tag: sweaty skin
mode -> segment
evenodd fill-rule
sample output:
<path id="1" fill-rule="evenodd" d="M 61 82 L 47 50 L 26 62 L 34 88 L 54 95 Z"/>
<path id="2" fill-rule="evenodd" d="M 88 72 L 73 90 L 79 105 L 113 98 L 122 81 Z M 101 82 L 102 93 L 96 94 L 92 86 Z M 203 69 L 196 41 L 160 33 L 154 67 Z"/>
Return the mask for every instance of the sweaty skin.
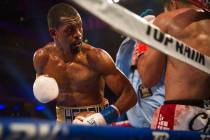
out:
<path id="1" fill-rule="evenodd" d="M 165 94 L 166 100 L 173 100 L 196 99 L 206 99 L 210 97 L 210 79 L 209 75 L 191 66 L 169 56 L 167 56 L 160 52 L 151 48 L 144 54 L 140 57 L 141 61 L 138 65 L 138 69 L 140 73 L 145 87 L 150 87 L 158 82 L 164 70 L 164 66 L 166 66 L 165 81 Z M 163 13 L 157 17 L 154 23 L 157 26 L 163 31 L 173 36 L 182 41 L 188 45 L 204 54 L 210 56 L 210 29 L 209 31 L 210 23 L 210 13 L 206 13 L 190 8 L 182 8 L 172 11 Z"/>
<path id="2" fill-rule="evenodd" d="M 118 96 L 118 100 L 114 104 L 120 111 L 122 113 L 126 111 L 133 106 L 136 102 L 136 96 L 132 87 L 128 80 L 116 67 L 111 57 L 103 50 L 99 48 L 95 48 L 88 44 L 82 42 L 83 31 L 82 27 L 82 23 L 80 18 L 76 18 L 72 21 L 65 17 L 62 25 L 55 29 L 49 29 L 54 41 L 53 43 L 50 43 L 35 52 L 34 59 L 34 67 L 38 76 L 41 75 L 47 75 L 56 79 L 59 87 L 59 95 L 56 100 L 56 104 L 67 107 L 76 107 L 92 105 L 98 104 L 102 104 L 105 100 L 104 95 L 104 87 L 106 83 L 113 92 Z"/>

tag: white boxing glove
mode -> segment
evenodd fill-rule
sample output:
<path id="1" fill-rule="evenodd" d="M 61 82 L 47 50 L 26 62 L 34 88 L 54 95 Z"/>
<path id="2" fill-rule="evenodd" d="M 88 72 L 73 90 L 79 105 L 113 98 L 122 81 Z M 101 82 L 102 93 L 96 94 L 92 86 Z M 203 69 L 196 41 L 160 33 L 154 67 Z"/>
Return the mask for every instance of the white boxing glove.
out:
<path id="1" fill-rule="evenodd" d="M 89 116 L 82 120 L 82 118 L 80 123 L 80 125 L 82 121 L 82 125 L 104 125 L 111 124 L 111 123 L 116 121 L 120 114 L 119 110 L 116 106 L 112 105 L 109 106 L 104 109 L 99 113 L 95 113 Z"/>
<path id="2" fill-rule="evenodd" d="M 97 125 L 106 125 L 107 124 L 106 121 L 101 113 L 97 113 L 93 114 L 84 119 L 82 124 L 85 125 L 94 125 L 92 126 Z"/>
<path id="3" fill-rule="evenodd" d="M 33 85 L 33 92 L 36 99 L 42 103 L 47 103 L 57 98 L 58 96 L 59 91 L 58 86 L 58 85 L 55 79 L 47 76 L 42 75 L 42 76 L 37 77 Z"/>
<path id="4" fill-rule="evenodd" d="M 82 116 L 77 116 L 72 122 L 72 124 L 82 125 L 83 124 L 83 120 L 86 118 Z"/>

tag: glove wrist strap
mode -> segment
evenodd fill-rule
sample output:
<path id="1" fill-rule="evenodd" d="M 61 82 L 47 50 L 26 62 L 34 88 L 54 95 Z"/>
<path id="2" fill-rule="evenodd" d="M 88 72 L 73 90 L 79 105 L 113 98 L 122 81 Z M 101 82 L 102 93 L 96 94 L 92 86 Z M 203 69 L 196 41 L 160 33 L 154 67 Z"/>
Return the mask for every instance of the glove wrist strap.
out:
<path id="1" fill-rule="evenodd" d="M 103 116 L 106 121 L 107 124 L 111 124 L 112 122 L 117 121 L 118 116 L 119 118 L 120 113 L 119 109 L 115 106 L 113 105 L 111 105 L 109 106 L 100 112 Z"/>

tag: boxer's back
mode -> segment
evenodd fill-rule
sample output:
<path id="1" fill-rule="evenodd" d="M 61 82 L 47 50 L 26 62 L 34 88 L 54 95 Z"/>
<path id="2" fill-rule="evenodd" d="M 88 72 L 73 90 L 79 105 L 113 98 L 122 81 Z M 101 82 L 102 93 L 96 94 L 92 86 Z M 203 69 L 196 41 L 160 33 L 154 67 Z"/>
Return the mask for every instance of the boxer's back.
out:
<path id="1" fill-rule="evenodd" d="M 168 57 L 167 62 L 167 67 L 165 80 L 166 100 L 170 100 L 193 99 L 206 99 L 210 97 L 210 90 L 209 86 L 210 82 L 210 78 L 209 75 L 189 65 L 175 59 L 171 57 Z M 210 24 L 210 19 L 201 19 L 205 16 L 199 16 L 199 14 L 195 13 L 195 10 L 190 9 L 182 12 L 179 12 L 183 10 L 172 11 L 168 18 L 170 18 L 170 24 L 166 25 L 165 31 L 175 37 L 184 42 L 188 45 L 204 54 L 210 56 L 210 32 L 209 28 Z"/>

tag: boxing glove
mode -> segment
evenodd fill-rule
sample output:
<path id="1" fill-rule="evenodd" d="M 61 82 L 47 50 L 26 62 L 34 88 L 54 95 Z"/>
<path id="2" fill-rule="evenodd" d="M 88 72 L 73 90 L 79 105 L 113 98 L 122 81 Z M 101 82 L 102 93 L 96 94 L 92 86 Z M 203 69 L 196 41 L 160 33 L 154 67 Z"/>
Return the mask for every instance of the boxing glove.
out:
<path id="1" fill-rule="evenodd" d="M 44 75 L 37 77 L 33 85 L 33 92 L 36 99 L 42 103 L 47 103 L 57 98 L 59 91 L 57 83 L 55 79 Z"/>
<path id="2" fill-rule="evenodd" d="M 106 108 L 99 113 L 96 113 L 91 115 L 87 117 L 83 120 L 82 119 L 82 123 L 79 124 L 86 125 L 103 125 L 110 124 L 115 121 L 116 121 L 120 114 L 120 113 L 117 107 L 113 105 L 110 105 L 110 106 Z"/>

